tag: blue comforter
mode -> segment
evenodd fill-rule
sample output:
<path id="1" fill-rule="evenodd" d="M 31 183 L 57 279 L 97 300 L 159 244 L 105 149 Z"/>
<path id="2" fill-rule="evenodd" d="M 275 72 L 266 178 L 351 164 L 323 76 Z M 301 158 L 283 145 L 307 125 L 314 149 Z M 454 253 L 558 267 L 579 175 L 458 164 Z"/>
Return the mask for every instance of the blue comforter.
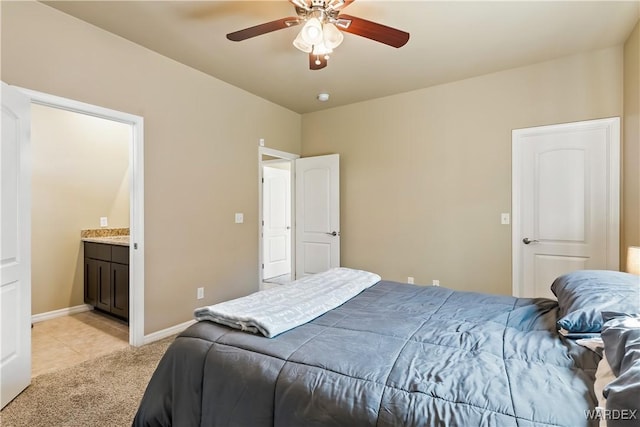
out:
<path id="1" fill-rule="evenodd" d="M 558 335 L 555 329 L 558 307 L 556 301 L 545 299 L 528 299 L 455 291 L 440 287 L 424 287 L 381 281 L 341 306 L 303 325 L 271 339 L 208 322 L 200 322 L 190 327 L 175 340 L 161 361 L 147 388 L 134 421 L 134 426 L 280 426 L 284 427 L 303 426 L 559 426 L 574 427 L 596 425 L 586 414 L 597 405 L 593 390 L 594 375 L 599 356 Z"/>

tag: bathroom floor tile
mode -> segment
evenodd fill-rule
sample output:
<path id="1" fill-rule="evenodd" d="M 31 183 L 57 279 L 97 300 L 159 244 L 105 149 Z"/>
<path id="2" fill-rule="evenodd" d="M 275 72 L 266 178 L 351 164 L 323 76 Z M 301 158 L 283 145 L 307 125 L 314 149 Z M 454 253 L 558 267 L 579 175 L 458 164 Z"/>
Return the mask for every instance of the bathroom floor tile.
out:
<path id="1" fill-rule="evenodd" d="M 67 316 L 60 317 L 33 324 L 32 333 L 32 378 L 42 374 L 51 372 L 78 364 L 84 361 L 111 353 L 129 346 L 129 332 L 126 323 L 95 311 L 89 311 Z"/>

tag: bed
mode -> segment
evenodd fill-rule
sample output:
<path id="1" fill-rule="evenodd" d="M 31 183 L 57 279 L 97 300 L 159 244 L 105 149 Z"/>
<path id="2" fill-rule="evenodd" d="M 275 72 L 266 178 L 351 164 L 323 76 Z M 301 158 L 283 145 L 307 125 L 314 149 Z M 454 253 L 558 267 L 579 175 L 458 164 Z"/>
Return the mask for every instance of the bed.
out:
<path id="1" fill-rule="evenodd" d="M 594 411 L 598 403 L 593 384 L 602 355 L 558 334 L 557 322 L 575 315 L 572 321 L 583 329 L 589 305 L 581 300 L 582 292 L 572 292 L 571 286 L 558 286 L 559 300 L 568 300 L 565 306 L 551 299 L 530 299 L 457 291 L 441 287 L 411 285 L 381 280 L 335 308 L 306 323 L 270 338 L 208 321 L 197 322 L 178 336 L 166 352 L 150 381 L 134 420 L 133 426 L 488 426 L 559 426 L 574 427 L 599 425 Z M 625 275 L 623 282 L 632 284 L 630 294 L 622 294 L 610 305 L 611 298 L 604 298 L 610 308 L 637 309 L 637 276 Z M 602 316 L 599 325 L 590 325 L 592 329 L 602 328 Z"/>

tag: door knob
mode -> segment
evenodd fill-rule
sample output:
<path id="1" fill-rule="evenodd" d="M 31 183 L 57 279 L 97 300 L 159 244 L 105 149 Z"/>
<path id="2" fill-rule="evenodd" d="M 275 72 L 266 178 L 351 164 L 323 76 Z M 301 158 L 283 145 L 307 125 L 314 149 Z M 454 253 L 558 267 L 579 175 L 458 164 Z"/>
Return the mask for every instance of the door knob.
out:
<path id="1" fill-rule="evenodd" d="M 529 245 L 531 243 L 539 243 L 539 240 L 530 240 L 529 238 L 525 237 L 522 241 L 524 244 Z"/>
<path id="2" fill-rule="evenodd" d="M 338 236 L 341 234 L 338 232 L 334 231 L 329 233 L 329 232 L 325 233 L 328 235 L 335 236 L 333 237 Z"/>

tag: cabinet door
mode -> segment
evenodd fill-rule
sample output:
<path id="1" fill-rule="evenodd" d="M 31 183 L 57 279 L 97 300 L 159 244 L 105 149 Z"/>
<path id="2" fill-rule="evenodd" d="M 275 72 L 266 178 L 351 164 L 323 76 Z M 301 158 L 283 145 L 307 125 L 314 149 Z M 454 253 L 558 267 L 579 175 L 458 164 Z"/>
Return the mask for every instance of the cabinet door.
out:
<path id="1" fill-rule="evenodd" d="M 95 264 L 95 260 L 85 258 L 85 265 L 84 288 L 84 302 L 93 306 L 95 306 L 97 302 L 97 290 L 99 278 L 98 272 L 99 270 Z"/>
<path id="2" fill-rule="evenodd" d="M 129 318 L 129 266 L 124 264 L 112 263 L 111 266 L 111 278 L 112 282 L 111 297 L 111 313 L 120 317 L 126 320 Z"/>
<path id="3" fill-rule="evenodd" d="M 96 287 L 97 291 L 95 307 L 102 310 L 109 312 L 111 308 L 111 292 L 110 267 L 111 263 L 104 261 L 89 259 L 88 262 L 95 264 L 97 283 Z"/>

